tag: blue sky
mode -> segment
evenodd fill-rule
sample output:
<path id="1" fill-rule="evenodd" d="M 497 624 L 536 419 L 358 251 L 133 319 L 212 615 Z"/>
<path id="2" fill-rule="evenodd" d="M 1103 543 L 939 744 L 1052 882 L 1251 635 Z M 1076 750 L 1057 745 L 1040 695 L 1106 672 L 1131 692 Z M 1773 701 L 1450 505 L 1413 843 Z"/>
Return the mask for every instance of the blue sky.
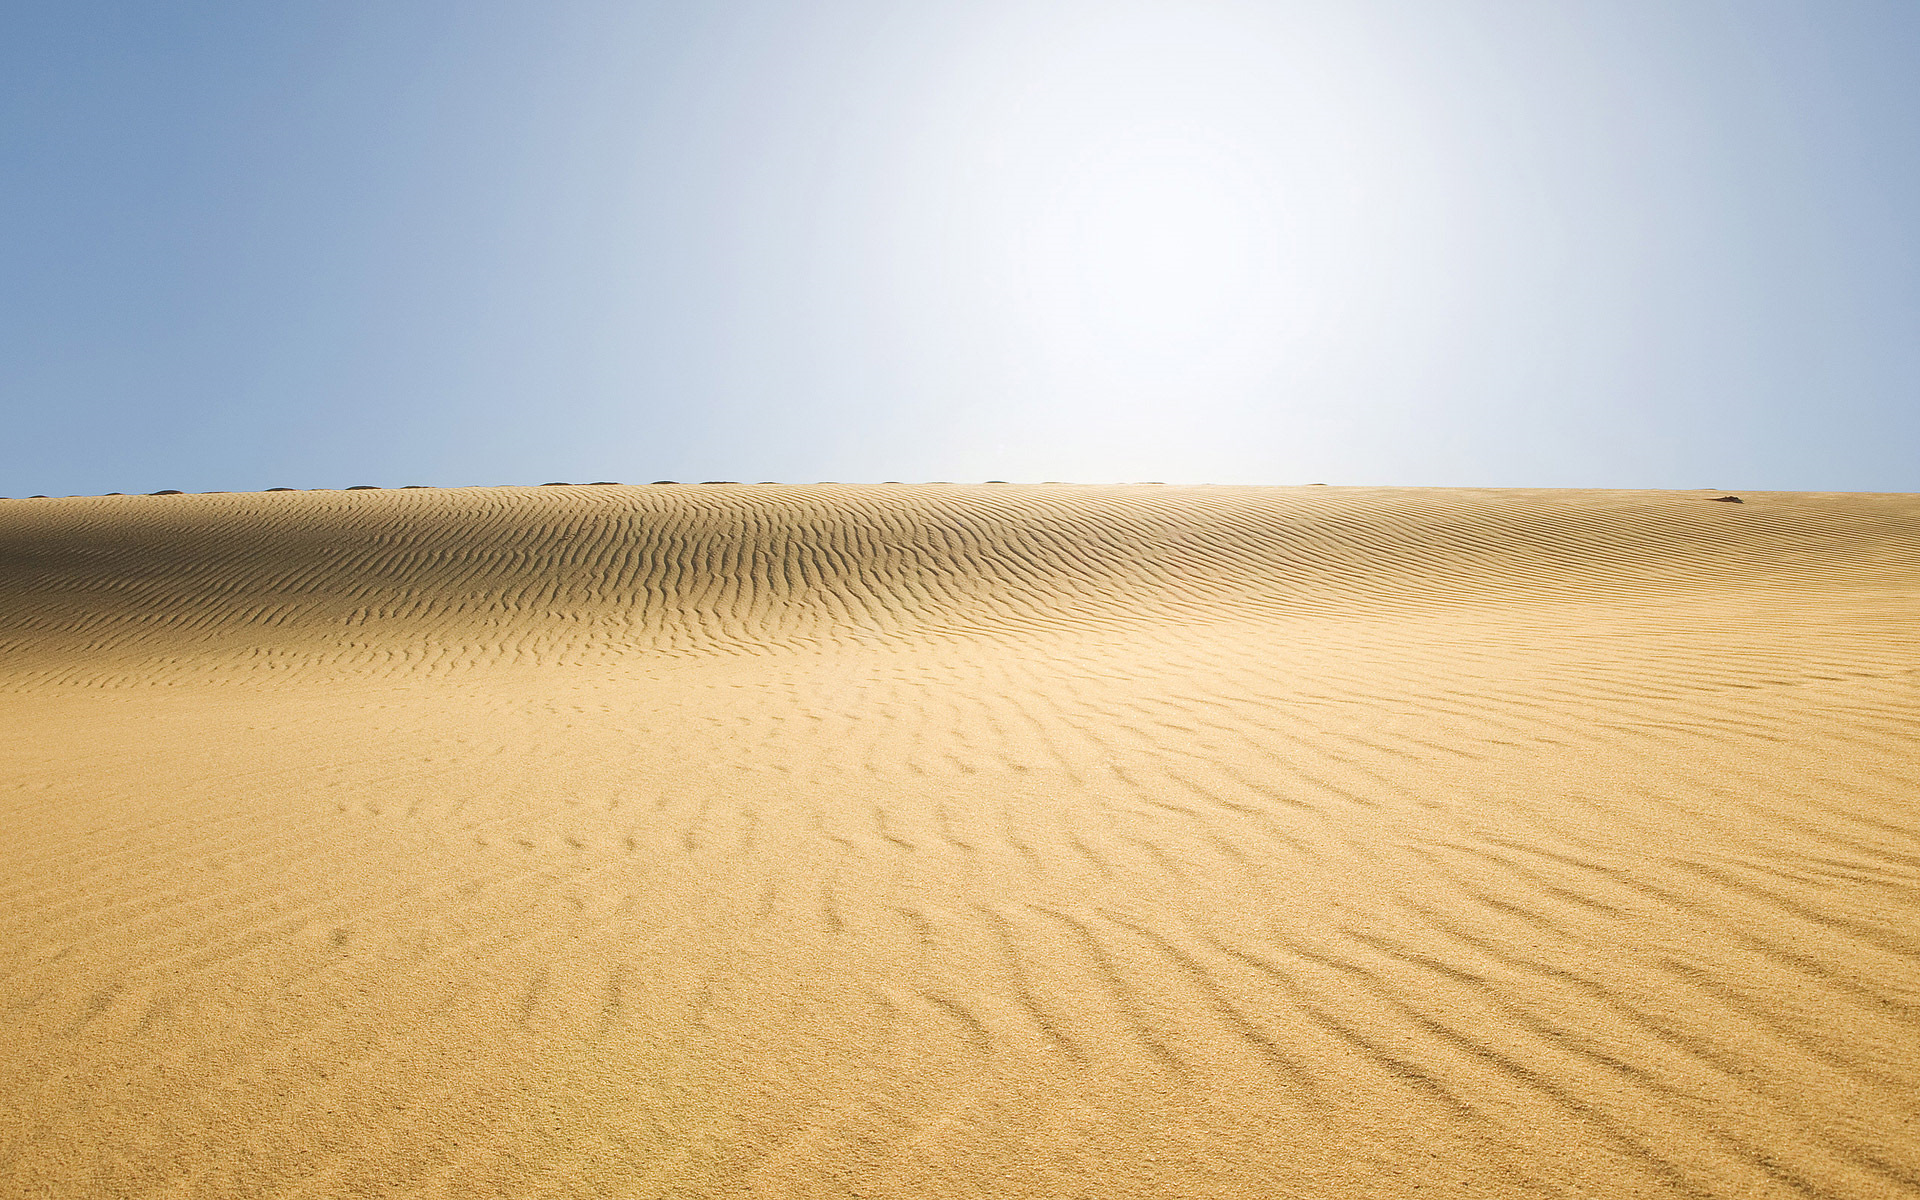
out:
<path id="1" fill-rule="evenodd" d="M 12 3 L 0 21 L 0 495 L 594 480 L 1063 480 L 1920 490 L 1920 6 L 1913 3 L 1475 0 L 687 3 L 522 2 Z"/>

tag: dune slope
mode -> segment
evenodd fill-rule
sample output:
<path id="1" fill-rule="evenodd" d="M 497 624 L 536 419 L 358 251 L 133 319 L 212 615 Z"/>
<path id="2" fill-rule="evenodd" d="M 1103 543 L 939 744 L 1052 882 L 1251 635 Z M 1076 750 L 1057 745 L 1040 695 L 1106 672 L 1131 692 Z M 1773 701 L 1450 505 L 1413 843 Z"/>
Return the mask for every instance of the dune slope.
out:
<path id="1" fill-rule="evenodd" d="M 1483 490 L 707 485 L 0 500 L 0 1195 L 1240 1196 L 1899 1196 L 1920 1190 L 1920 497 Z"/>

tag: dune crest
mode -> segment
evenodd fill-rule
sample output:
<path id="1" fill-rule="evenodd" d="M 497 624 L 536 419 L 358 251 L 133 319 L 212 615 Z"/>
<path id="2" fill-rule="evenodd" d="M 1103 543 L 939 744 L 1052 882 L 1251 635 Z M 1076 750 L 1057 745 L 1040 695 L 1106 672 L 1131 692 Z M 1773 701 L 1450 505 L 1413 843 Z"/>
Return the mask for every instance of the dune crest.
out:
<path id="1" fill-rule="evenodd" d="M 179 1195 L 1887 1196 L 1920 1193 L 1920 660 L 1920 497 L 1550 491 L 710 484 L 135 496 L 0 503 L 0 1194 Z"/>

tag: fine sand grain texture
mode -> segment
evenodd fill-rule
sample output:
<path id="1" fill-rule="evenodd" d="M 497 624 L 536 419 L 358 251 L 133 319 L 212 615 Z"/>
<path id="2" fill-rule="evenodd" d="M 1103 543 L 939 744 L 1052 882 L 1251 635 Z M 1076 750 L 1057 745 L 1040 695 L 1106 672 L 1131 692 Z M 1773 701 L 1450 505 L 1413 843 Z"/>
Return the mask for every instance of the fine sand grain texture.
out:
<path id="1" fill-rule="evenodd" d="M 1130 487 L 678 485 L 152 496 L 0 501 L 0 1196 L 1892 1197 L 1920 1195 L 1920 508 L 1915 496 L 1684 493 Z"/>

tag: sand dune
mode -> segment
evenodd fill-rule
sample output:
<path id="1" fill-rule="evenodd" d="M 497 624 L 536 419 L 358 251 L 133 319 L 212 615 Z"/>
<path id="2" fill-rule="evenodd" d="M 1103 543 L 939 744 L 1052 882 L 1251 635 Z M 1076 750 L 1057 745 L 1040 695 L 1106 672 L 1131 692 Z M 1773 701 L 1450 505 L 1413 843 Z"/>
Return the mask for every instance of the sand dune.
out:
<path id="1" fill-rule="evenodd" d="M 0 1194 L 80 1196 L 1906 1196 L 1920 1185 L 1920 497 L 1679 493 L 1128 487 L 711 485 L 185 495 L 0 501 Z"/>

